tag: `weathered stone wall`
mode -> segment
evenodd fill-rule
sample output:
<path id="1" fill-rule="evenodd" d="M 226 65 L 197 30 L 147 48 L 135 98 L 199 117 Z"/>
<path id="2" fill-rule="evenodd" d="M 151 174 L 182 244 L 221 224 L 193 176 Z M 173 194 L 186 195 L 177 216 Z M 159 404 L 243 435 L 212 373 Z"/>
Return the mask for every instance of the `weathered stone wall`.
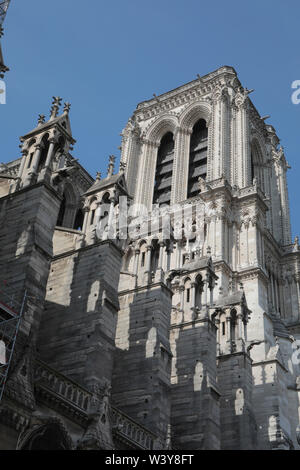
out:
<path id="1" fill-rule="evenodd" d="M 1 290 L 15 296 L 15 300 L 21 302 L 26 289 L 28 298 L 27 307 L 22 321 L 21 330 L 29 334 L 30 328 L 34 323 L 35 332 L 38 327 L 44 299 L 51 257 L 53 253 L 52 246 L 52 236 L 59 208 L 60 199 L 52 189 L 41 184 L 26 190 L 20 191 L 0 199 L 1 226 L 0 231 L 0 280 Z"/>
<path id="2" fill-rule="evenodd" d="M 85 385 L 94 380 L 110 383 L 113 364 L 114 341 L 118 306 L 117 288 L 118 283 L 122 253 L 111 241 L 103 242 L 72 252 L 65 256 L 58 256 L 52 262 L 47 287 L 46 302 L 41 326 L 38 347 L 42 359 L 61 372 Z"/>
<path id="3" fill-rule="evenodd" d="M 180 449 L 220 449 L 220 426 L 219 403 L 219 391 L 216 381 L 216 328 L 208 318 L 177 326 L 173 326 L 171 330 L 171 346 L 173 357 L 172 375 L 171 379 L 172 389 L 172 413 L 171 420 L 174 439 Z"/>
<path id="4" fill-rule="evenodd" d="M 169 334 L 171 303 L 171 291 L 164 285 L 156 284 L 139 290 L 120 293 L 120 307 L 116 337 L 116 350 L 112 398 L 115 405 L 142 424 L 157 433 L 162 442 L 166 439 L 170 417 L 170 383 L 171 355 L 169 343 Z"/>
<path id="5" fill-rule="evenodd" d="M 220 406 L 221 447 L 224 450 L 255 450 L 257 443 L 257 427 L 255 421 L 253 409 L 252 394 L 253 383 L 252 382 L 252 370 L 250 357 L 244 353 L 235 353 L 228 355 L 218 356 L 217 362 L 218 366 L 218 386 L 221 391 Z"/>

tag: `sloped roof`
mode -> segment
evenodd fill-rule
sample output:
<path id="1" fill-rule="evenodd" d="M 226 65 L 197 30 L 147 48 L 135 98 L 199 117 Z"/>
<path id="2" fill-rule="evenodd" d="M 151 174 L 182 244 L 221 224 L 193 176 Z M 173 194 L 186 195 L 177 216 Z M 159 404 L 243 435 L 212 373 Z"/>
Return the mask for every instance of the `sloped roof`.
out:
<path id="1" fill-rule="evenodd" d="M 112 186 L 117 184 L 121 186 L 128 195 L 127 188 L 125 178 L 123 173 L 117 173 L 117 174 L 110 176 L 112 177 L 107 177 L 101 180 L 96 180 L 93 184 L 85 193 L 85 195 L 87 195 L 96 192 L 101 191 L 106 188 L 108 188 Z"/>
<path id="2" fill-rule="evenodd" d="M 222 307 L 239 304 L 244 303 L 246 304 L 246 299 L 244 291 L 241 290 L 226 296 L 222 296 L 217 299 L 216 307 Z"/>
<path id="3" fill-rule="evenodd" d="M 72 133 L 71 128 L 70 121 L 68 113 L 64 112 L 64 113 L 54 118 L 50 119 L 50 120 L 39 125 L 23 136 L 22 135 L 21 139 L 26 139 L 30 136 L 41 132 L 51 128 L 56 124 L 59 124 L 72 139 L 75 144 L 75 140 L 72 137 Z M 64 121 L 66 124 L 66 126 L 63 126 Z"/>

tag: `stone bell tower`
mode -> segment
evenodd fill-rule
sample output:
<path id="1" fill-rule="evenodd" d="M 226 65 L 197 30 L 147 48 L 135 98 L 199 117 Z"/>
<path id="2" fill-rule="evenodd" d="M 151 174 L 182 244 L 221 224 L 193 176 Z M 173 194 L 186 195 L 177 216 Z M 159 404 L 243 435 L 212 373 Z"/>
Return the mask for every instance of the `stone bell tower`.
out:
<path id="1" fill-rule="evenodd" d="M 63 114 L 58 116 L 61 98 L 54 98 L 50 119 L 47 123 L 44 116 L 39 117 L 38 126 L 20 139 L 22 144 L 22 158 L 4 167 L 0 174 L 0 216 L 1 220 L 0 237 L 1 244 L 0 253 L 0 276 L 1 294 L 14 295 L 15 301 L 21 303 L 26 290 L 27 296 L 25 309 L 21 321 L 16 343 L 6 389 L 6 395 L 12 398 L 14 404 L 7 403 L 4 396 L 4 406 L 16 410 L 19 406 L 25 414 L 32 411 L 35 406 L 33 383 L 33 359 L 36 353 L 37 339 L 42 317 L 50 265 L 53 254 L 53 235 L 61 205 L 63 188 L 74 169 L 69 163 L 71 159 L 68 153 L 71 143 L 75 142 L 71 134 L 68 115 L 70 105 L 66 102 Z"/>
<path id="2" fill-rule="evenodd" d="M 22 144 L 22 158 L 19 170 L 17 184 L 17 189 L 22 188 L 38 183 L 42 182 L 56 186 L 62 173 L 60 170 L 65 167 L 65 160 L 75 141 L 72 136 L 70 125 L 69 116 L 70 104 L 65 102 L 63 114 L 58 117 L 59 108 L 61 104 L 61 98 L 54 97 L 49 121 L 45 123 L 45 115 L 39 115 L 38 126 L 20 139 Z"/>
<path id="3" fill-rule="evenodd" d="M 292 244 L 286 175 L 288 164 L 274 128 L 265 122 L 270 116 L 261 116 L 250 98 L 253 92 L 242 85 L 233 67 L 224 66 L 177 88 L 139 104 L 124 129 L 121 160 L 126 164 L 126 176 L 130 193 L 134 201 L 150 214 L 155 204 L 168 206 L 171 215 L 188 206 L 195 212 L 202 207 L 202 214 L 197 222 L 197 216 L 191 216 L 195 229 L 189 236 L 177 241 L 171 254 L 170 269 L 185 269 L 186 261 L 194 258 L 197 249 L 204 258 L 209 247 L 221 297 L 217 301 L 225 306 L 229 296 L 237 294 L 239 283 L 243 284 L 248 307 L 252 313 L 247 325 L 247 341 L 254 346 L 242 354 L 244 359 L 218 357 L 218 364 L 232 363 L 243 364 L 243 373 L 237 375 L 245 378 L 244 400 L 248 409 L 253 398 L 253 411 L 257 425 L 258 448 L 300 448 L 296 436 L 300 417 L 288 409 L 296 409 L 298 401 L 297 390 L 298 365 L 291 362 L 294 341 L 300 331 L 299 248 L 298 237 Z M 244 420 L 244 430 L 235 446 L 245 446 L 245 426 L 250 430 L 250 412 L 247 427 Z M 183 298 L 191 296 L 193 285 L 181 285 Z M 178 304 L 177 287 L 173 296 L 173 309 Z M 286 391 L 292 382 L 294 393 Z M 252 386 L 249 376 L 250 367 L 252 371 Z M 221 434 L 224 421 L 221 414 Z M 171 331 L 175 326 L 171 320 Z M 291 333 L 296 335 L 292 340 Z"/>
<path id="4" fill-rule="evenodd" d="M 51 258 L 53 254 L 52 238 L 60 207 L 63 187 L 68 176 L 73 169 L 63 162 L 71 144 L 75 142 L 71 134 L 68 115 L 70 105 L 66 102 L 63 114 L 58 116 L 59 107 L 61 99 L 55 97 L 51 111 L 50 119 L 47 123 L 44 116 L 39 117 L 38 126 L 30 132 L 20 138 L 22 145 L 22 157 L 20 161 L 17 174 L 13 176 L 1 172 L 1 186 L 3 183 L 3 196 L 0 200 L 1 228 L 0 236 L 1 242 L 1 283 L 5 280 L 18 299 L 22 298 L 25 288 L 28 293 L 28 308 L 23 320 L 22 329 L 28 333 L 32 325 L 38 328 Z M 10 181 L 9 187 L 6 181 Z"/>

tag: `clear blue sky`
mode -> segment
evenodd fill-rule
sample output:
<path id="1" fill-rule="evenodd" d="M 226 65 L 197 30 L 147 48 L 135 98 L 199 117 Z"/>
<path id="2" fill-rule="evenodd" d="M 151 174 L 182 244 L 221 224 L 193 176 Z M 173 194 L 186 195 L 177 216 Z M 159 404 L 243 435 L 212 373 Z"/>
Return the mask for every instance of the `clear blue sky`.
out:
<path id="1" fill-rule="evenodd" d="M 6 162 L 19 156 L 18 137 L 34 127 L 39 113 L 48 114 L 52 96 L 58 95 L 71 102 L 71 121 L 74 138 L 78 140 L 73 153 L 94 177 L 97 170 L 106 171 L 107 156 L 112 153 L 119 157 L 120 133 L 138 103 L 182 84 L 195 78 L 197 73 L 203 75 L 223 65 L 234 66 L 244 87 L 255 90 L 251 97 L 260 113 L 272 115 L 267 122 L 274 125 L 285 149 L 287 158 L 292 168 L 289 172 L 289 184 L 293 234 L 300 234 L 300 171 L 299 154 L 300 106 L 291 103 L 291 82 L 300 79 L 300 0 L 233 0 L 208 2 L 200 0 L 42 0 L 12 0 L 4 25 L 6 32 L 3 41 L 5 59 L 11 70 L 6 76 L 7 88 L 7 105 L 0 105 L 1 124 L 0 161 Z"/>

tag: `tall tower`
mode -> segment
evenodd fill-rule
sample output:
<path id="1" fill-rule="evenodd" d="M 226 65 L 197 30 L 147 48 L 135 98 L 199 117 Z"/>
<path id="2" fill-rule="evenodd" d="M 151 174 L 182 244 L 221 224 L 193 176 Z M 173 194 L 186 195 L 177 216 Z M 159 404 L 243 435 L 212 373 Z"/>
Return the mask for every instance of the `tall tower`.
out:
<path id="1" fill-rule="evenodd" d="M 170 322 L 172 362 L 172 405 L 171 422 L 175 439 L 181 445 L 194 439 L 194 448 L 228 447 L 243 448 L 247 440 L 246 436 L 257 432 L 258 448 L 281 448 L 298 447 L 297 428 L 299 422 L 297 385 L 298 365 L 291 361 L 294 340 L 300 332 L 299 262 L 300 258 L 298 239 L 292 244 L 286 176 L 288 165 L 274 128 L 260 116 L 249 96 L 252 91 L 242 86 L 233 67 L 224 66 L 211 73 L 138 105 L 123 132 L 122 162 L 126 164 L 126 175 L 129 192 L 138 206 L 135 215 L 143 213 L 149 221 L 153 218 L 153 205 L 170 214 L 172 228 L 180 234 L 173 237 L 165 278 L 178 271 L 177 281 L 172 283 L 172 313 Z M 203 360 L 198 341 L 190 339 L 188 346 L 191 359 L 188 363 L 187 350 L 177 338 L 188 336 L 187 330 L 192 325 L 191 333 L 195 334 L 200 319 L 207 321 L 207 353 L 217 355 L 214 344 L 219 348 L 223 335 L 242 341 L 243 345 L 219 355 L 218 370 L 209 369 Z M 197 386 L 208 383 L 212 384 L 207 392 L 213 403 L 219 401 L 214 408 L 214 443 L 201 440 L 201 413 L 190 415 L 189 404 L 196 396 Z M 136 247 L 134 260 L 126 265 L 128 282 L 119 287 L 121 297 L 129 289 L 138 289 L 133 280 L 141 278 L 148 252 L 137 259 L 140 247 Z M 235 400 L 239 403 L 239 418 L 243 431 L 224 442 L 219 438 L 223 427 L 234 426 Z M 127 297 L 126 314 L 121 310 L 119 316 L 120 325 L 133 327 L 133 299 Z M 238 317 L 235 303 L 241 286 L 243 285 L 245 301 L 251 315 L 247 321 L 241 312 Z M 232 388 L 227 391 L 234 396 L 222 399 L 222 386 L 227 382 L 222 371 L 223 366 L 236 371 L 231 376 Z M 217 284 L 207 281 L 206 274 L 202 273 L 208 250 L 212 260 L 212 268 Z M 179 407 L 194 425 L 178 424 L 177 419 Z M 120 349 L 131 349 L 124 337 L 119 344 Z M 175 391 L 181 383 L 182 401 Z M 191 395 L 185 402 L 184 386 Z M 221 410 L 228 403 L 233 404 L 228 411 Z M 187 207 L 190 216 L 184 220 L 184 211 Z M 145 247 L 150 245 L 148 232 L 145 239 Z M 243 324 L 246 328 L 246 335 L 240 331 Z M 161 315 L 170 313 L 165 310 Z M 214 313 L 218 305 L 218 314 Z"/>
<path id="2" fill-rule="evenodd" d="M 1 187 L 0 210 L 1 227 L 0 232 L 1 247 L 0 252 L 0 278 L 1 290 L 5 284 L 7 292 L 14 295 L 15 301 L 20 303 L 26 290 L 28 295 L 26 307 L 20 323 L 13 360 L 12 374 L 7 383 L 6 391 L 15 400 L 28 411 L 33 409 L 34 403 L 31 375 L 32 370 L 28 363 L 24 366 L 23 362 L 28 360 L 28 353 L 35 351 L 42 314 L 51 259 L 53 255 L 53 234 L 63 202 L 64 189 L 68 184 L 71 175 L 75 170 L 75 166 L 70 164 L 72 159 L 69 154 L 70 145 L 75 142 L 71 133 L 68 114 L 70 106 L 65 104 L 64 112 L 58 117 L 60 98 L 54 98 L 50 119 L 47 123 L 44 116 L 39 118 L 38 126 L 21 138 L 22 157 L 1 169 L 0 176 Z M 22 369 L 24 373 L 21 381 L 13 375 Z"/>

